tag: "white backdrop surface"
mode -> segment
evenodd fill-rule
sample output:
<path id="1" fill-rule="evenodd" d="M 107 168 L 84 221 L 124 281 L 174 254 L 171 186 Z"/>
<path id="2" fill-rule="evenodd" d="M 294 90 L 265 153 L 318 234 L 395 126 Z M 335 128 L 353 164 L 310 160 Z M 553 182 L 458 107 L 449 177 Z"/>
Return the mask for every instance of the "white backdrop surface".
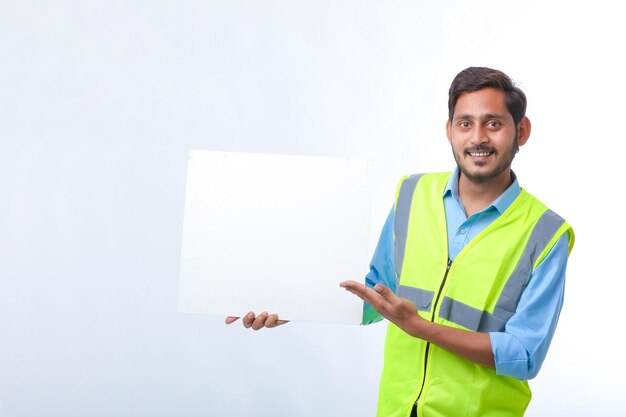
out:
<path id="1" fill-rule="evenodd" d="M 409 173 L 453 168 L 445 133 L 447 89 L 456 72 L 473 64 L 504 69 L 527 92 L 533 133 L 513 164 L 522 185 L 573 224 L 578 236 L 568 271 L 565 305 L 553 344 L 540 375 L 530 383 L 535 393 L 527 416 L 622 416 L 626 407 L 622 378 L 626 363 L 618 338 L 625 286 L 620 240 L 625 228 L 619 217 L 620 174 L 626 141 L 620 126 L 626 67 L 621 57 L 626 30 L 615 2 L 494 2 L 354 1 L 68 1 L 0 1 L 0 366 L 0 417 L 97 416 L 315 416 L 374 415 L 385 325 L 361 327 L 293 323 L 271 331 L 254 333 L 237 326 L 226 327 L 220 318 L 176 314 L 187 152 L 194 149 L 375 159 L 371 228 L 379 231 L 391 206 L 397 178 Z M 378 233 L 371 233 L 368 251 L 372 254 Z"/>

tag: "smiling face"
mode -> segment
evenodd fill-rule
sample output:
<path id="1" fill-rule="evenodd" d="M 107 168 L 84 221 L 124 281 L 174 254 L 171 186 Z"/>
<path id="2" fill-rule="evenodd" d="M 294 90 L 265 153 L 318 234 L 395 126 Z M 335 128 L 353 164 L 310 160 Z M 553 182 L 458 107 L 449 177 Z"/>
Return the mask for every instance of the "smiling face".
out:
<path id="1" fill-rule="evenodd" d="M 503 91 L 495 88 L 485 88 L 476 91 L 462 94 L 459 98 L 455 106 L 453 118 L 447 122 L 446 128 L 448 139 L 451 145 L 456 162 L 462 174 L 470 181 L 476 183 L 501 182 L 510 181 L 510 173 L 511 165 L 519 146 L 525 144 L 530 133 L 530 122 L 525 116 L 517 126 L 507 108 Z"/>

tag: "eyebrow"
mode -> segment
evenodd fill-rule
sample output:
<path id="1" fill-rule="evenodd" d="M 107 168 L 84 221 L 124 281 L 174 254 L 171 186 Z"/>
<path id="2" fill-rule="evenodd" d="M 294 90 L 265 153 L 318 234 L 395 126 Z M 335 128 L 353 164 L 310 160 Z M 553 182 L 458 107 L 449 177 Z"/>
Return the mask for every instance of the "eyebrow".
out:
<path id="1" fill-rule="evenodd" d="M 489 113 L 488 113 L 475 117 L 474 115 L 468 114 L 462 114 L 457 117 L 456 115 L 453 119 L 476 119 L 480 120 L 495 119 L 501 119 L 505 118 L 503 114 Z"/>

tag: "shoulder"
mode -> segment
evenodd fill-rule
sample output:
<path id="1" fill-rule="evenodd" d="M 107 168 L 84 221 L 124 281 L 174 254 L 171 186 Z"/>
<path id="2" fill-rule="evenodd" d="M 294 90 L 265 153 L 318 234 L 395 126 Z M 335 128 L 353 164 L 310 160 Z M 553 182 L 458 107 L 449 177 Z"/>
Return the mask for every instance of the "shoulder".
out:
<path id="1" fill-rule="evenodd" d="M 575 235 L 572 226 L 561 216 L 537 198 L 523 189 L 520 197 L 523 196 L 527 210 L 538 212 L 539 216 L 532 233 L 536 235 L 541 234 L 546 235 L 551 238 L 550 247 L 554 245 L 564 235 L 568 235 L 568 250 L 570 253 L 574 245 Z"/>
<path id="2" fill-rule="evenodd" d="M 419 183 L 434 183 L 447 182 L 452 172 L 449 171 L 445 172 L 418 173 L 407 175 L 400 178 L 398 186 L 408 186 L 415 185 Z"/>

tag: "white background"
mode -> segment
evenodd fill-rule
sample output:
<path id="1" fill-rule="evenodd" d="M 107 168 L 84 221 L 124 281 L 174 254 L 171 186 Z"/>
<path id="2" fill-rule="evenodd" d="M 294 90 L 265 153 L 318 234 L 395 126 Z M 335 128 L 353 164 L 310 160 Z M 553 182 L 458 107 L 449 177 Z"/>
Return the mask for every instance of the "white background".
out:
<path id="1" fill-rule="evenodd" d="M 226 327 L 221 318 L 176 314 L 179 262 L 187 153 L 191 149 L 368 158 L 375 159 L 372 229 L 379 230 L 391 206 L 397 177 L 413 172 L 452 169 L 453 162 L 445 136 L 447 89 L 455 73 L 472 64 L 503 69 L 527 92 L 533 133 L 514 164 L 522 185 L 572 223 L 578 236 L 568 271 L 566 302 L 552 348 L 540 374 L 531 384 L 535 392 L 528 416 L 619 416 L 626 407 L 622 380 L 626 367 L 621 341 L 625 300 L 621 169 L 626 148 L 623 125 L 625 27 L 616 2 L 360 1 L 14 1 L 0 0 L 0 416 L 374 416 L 385 326 L 353 327 L 294 323 L 272 331 L 254 333 L 237 326 Z M 372 234 L 369 251 L 373 252 L 377 233 Z"/>

